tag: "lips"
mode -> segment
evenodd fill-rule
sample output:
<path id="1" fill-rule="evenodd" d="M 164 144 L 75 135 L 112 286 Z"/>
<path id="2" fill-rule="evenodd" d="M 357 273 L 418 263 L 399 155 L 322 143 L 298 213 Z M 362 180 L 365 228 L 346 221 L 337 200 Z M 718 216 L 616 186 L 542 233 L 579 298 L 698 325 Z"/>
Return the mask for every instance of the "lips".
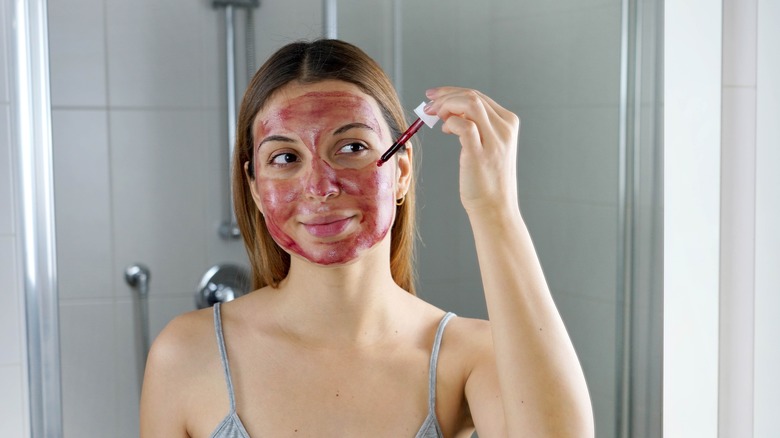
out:
<path id="1" fill-rule="evenodd" d="M 303 227 L 313 236 L 321 238 L 333 237 L 343 232 L 349 225 L 353 217 L 335 216 L 325 216 L 308 219 L 302 222 Z"/>

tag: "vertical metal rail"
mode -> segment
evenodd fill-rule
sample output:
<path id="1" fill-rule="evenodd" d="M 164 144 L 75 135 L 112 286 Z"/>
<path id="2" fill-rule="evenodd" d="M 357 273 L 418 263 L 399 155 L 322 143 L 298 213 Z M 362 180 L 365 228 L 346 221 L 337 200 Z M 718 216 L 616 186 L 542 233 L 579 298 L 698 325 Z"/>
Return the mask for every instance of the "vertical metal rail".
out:
<path id="1" fill-rule="evenodd" d="M 47 13 L 46 0 L 15 0 L 12 4 L 12 33 L 14 77 L 14 153 L 18 168 L 17 181 L 21 249 L 23 253 L 22 265 L 26 312 L 27 358 L 27 374 L 29 381 L 30 430 L 32 437 L 62 437 L 62 414 L 58 299 L 57 286 L 51 126 L 48 54 Z"/>
<path id="2" fill-rule="evenodd" d="M 628 113 L 628 53 L 629 37 L 628 33 L 629 9 L 630 0 L 621 0 L 621 35 L 620 68 L 619 128 L 618 173 L 618 235 L 617 258 L 617 289 L 618 299 L 616 333 L 617 340 L 616 344 L 620 349 L 617 355 L 616 410 L 615 437 L 627 437 L 628 425 L 628 391 L 630 381 L 626 375 L 626 324 L 625 317 L 627 284 L 630 284 L 630 271 L 626 267 L 631 265 L 626 259 L 629 253 L 629 243 L 627 239 L 627 216 L 630 211 L 627 204 L 627 186 L 628 178 L 627 159 L 628 151 L 627 147 Z"/>
<path id="3" fill-rule="evenodd" d="M 231 4 L 224 5 L 226 36 L 226 63 L 227 109 L 228 147 L 228 156 L 229 170 L 232 163 L 236 133 L 236 92 L 235 69 L 235 33 L 234 6 Z M 220 236 L 226 239 L 235 239 L 240 237 L 240 232 L 237 223 L 232 193 L 232 183 L 229 183 L 229 220 L 221 224 L 219 231 Z M 229 179 L 232 172 L 228 171 Z"/>
<path id="4" fill-rule="evenodd" d="M 325 38 L 332 39 L 338 38 L 338 15 L 337 0 L 323 0 L 323 33 Z"/>
<path id="5" fill-rule="evenodd" d="M 228 129 L 228 163 L 231 170 L 236 135 L 237 103 L 235 35 L 235 8 L 240 7 L 250 11 L 254 8 L 259 7 L 259 0 L 214 0 L 212 4 L 215 8 L 223 7 L 225 18 L 226 62 L 227 119 Z M 229 181 L 229 219 L 221 224 L 219 228 L 219 235 L 225 239 L 237 239 L 241 237 L 235 213 L 235 208 L 232 193 L 232 183 Z M 247 69 L 254 70 L 254 30 L 253 15 L 248 12 L 247 17 L 247 39 L 246 43 L 247 53 Z M 249 77 L 255 72 L 249 71 Z M 229 177 L 232 172 L 228 171 Z"/>
<path id="6" fill-rule="evenodd" d="M 135 306 L 138 326 L 137 329 L 139 350 L 139 381 L 142 382 L 151 342 L 150 336 L 149 317 L 149 305 L 148 300 L 149 292 L 150 272 L 148 268 L 141 264 L 135 264 L 126 268 L 124 275 L 126 283 L 134 289 L 136 293 Z"/>
<path id="7" fill-rule="evenodd" d="M 640 185 L 641 105 L 641 4 L 635 0 L 623 0 L 621 6 L 620 98 L 619 111 L 618 218 L 617 279 L 618 304 L 617 313 L 618 364 L 616 437 L 631 437 L 633 432 L 632 409 L 632 350 L 634 291 L 636 287 L 636 260 L 635 256 L 636 226 Z"/>

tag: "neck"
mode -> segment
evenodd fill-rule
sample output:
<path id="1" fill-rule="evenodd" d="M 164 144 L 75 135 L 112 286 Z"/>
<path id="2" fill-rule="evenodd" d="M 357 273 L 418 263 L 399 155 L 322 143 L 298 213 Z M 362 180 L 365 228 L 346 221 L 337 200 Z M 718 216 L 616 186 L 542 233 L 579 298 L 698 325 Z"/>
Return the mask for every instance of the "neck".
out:
<path id="1" fill-rule="evenodd" d="M 335 267 L 317 265 L 296 257 L 292 259 L 289 274 L 281 284 L 276 295 L 280 326 L 287 334 L 301 342 L 312 345 L 329 346 L 348 346 L 367 345 L 382 339 L 391 325 L 390 311 L 399 297 L 405 294 L 393 281 L 389 266 L 389 238 L 352 263 Z"/>

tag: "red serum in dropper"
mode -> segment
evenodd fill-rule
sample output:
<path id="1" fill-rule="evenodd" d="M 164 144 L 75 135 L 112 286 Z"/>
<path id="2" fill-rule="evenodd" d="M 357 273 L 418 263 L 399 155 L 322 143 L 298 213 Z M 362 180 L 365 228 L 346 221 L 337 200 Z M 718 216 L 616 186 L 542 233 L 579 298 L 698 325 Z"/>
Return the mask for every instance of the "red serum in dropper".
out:
<path id="1" fill-rule="evenodd" d="M 433 128 L 439 120 L 439 117 L 434 115 L 430 115 L 424 112 L 424 108 L 427 102 L 422 102 L 414 111 L 418 117 L 415 121 L 393 144 L 381 157 L 377 162 L 377 166 L 381 166 L 393 156 L 396 152 L 402 148 L 405 144 L 420 128 L 424 124 L 428 125 L 430 129 Z"/>

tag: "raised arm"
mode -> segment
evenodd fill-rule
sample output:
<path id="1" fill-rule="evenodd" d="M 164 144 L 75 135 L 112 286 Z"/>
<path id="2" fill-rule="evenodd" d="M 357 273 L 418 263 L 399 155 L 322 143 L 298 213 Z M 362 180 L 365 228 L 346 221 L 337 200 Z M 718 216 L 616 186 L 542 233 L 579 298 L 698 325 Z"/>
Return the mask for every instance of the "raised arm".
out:
<path id="1" fill-rule="evenodd" d="M 494 357 L 487 358 L 475 367 L 467 383 L 466 393 L 476 425 L 501 419 L 492 407 L 483 409 L 473 403 L 495 405 L 495 381 L 499 387 L 506 434 L 511 437 L 588 437 L 594 434 L 592 409 L 583 373 L 570 339 L 553 301 L 518 204 L 516 171 L 517 143 L 520 122 L 517 116 L 478 91 L 451 87 L 444 87 L 427 91 L 432 103 L 426 111 L 443 118 L 443 132 L 458 135 L 462 147 L 460 158 L 460 196 L 473 230 L 492 334 Z"/>

